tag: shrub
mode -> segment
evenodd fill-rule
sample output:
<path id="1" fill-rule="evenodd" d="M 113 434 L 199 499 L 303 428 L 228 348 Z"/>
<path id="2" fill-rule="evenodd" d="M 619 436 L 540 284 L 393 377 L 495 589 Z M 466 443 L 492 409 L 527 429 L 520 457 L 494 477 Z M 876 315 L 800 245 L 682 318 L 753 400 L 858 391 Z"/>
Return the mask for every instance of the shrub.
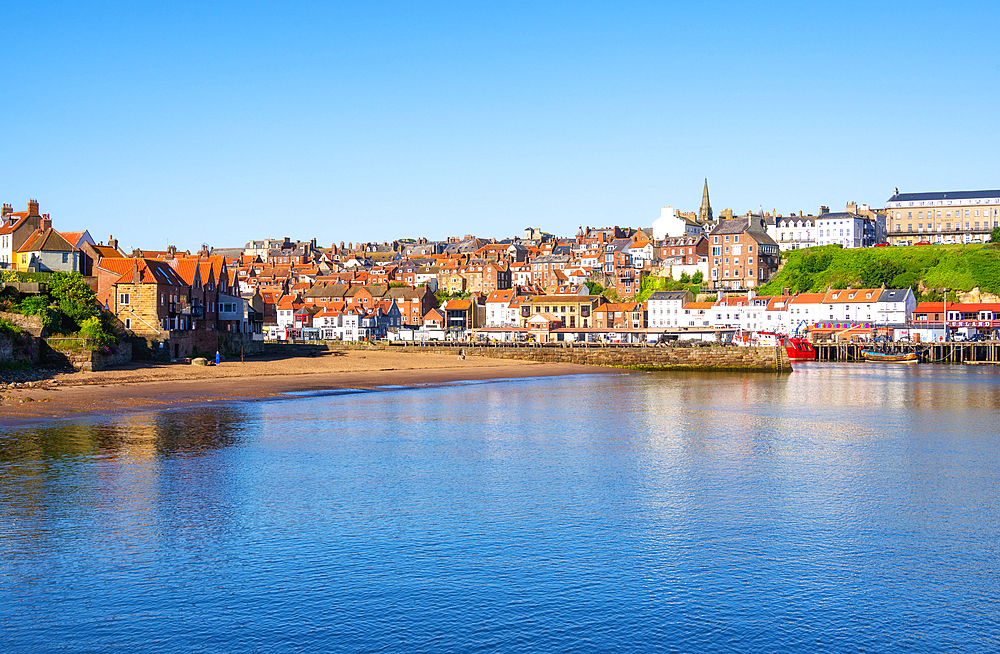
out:
<path id="1" fill-rule="evenodd" d="M 47 297 L 38 295 L 32 295 L 24 298 L 19 305 L 20 313 L 27 315 L 40 315 L 42 311 L 48 308 L 50 303 Z"/>
<path id="2" fill-rule="evenodd" d="M 52 274 L 49 280 L 49 291 L 62 313 L 77 325 L 81 326 L 85 320 L 98 315 L 98 305 L 94 292 L 80 273 L 57 272 Z"/>
<path id="3" fill-rule="evenodd" d="M 110 334 L 105 331 L 98 316 L 94 316 L 84 320 L 79 331 L 79 336 L 88 340 L 88 348 L 92 350 L 104 350 L 109 348 L 116 344 L 116 339 Z"/>

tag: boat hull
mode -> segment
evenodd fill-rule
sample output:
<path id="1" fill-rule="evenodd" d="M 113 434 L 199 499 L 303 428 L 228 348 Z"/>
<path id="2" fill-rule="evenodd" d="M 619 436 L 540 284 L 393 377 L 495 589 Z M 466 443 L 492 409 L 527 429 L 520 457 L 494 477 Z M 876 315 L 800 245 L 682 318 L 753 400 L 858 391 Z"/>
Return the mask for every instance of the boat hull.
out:
<path id="1" fill-rule="evenodd" d="M 785 337 L 783 344 L 791 361 L 814 361 L 816 358 L 816 352 L 813 346 L 806 339 L 793 337 Z"/>
<path id="2" fill-rule="evenodd" d="M 915 352 L 893 354 L 878 352 L 862 351 L 865 362 L 903 363 L 919 363 L 919 354 Z"/>

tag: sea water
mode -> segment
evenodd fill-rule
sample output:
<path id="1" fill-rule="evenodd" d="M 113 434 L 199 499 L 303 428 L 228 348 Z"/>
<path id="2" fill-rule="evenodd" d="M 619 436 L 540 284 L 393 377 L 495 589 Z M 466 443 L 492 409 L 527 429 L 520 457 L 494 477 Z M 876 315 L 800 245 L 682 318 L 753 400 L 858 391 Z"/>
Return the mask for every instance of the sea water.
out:
<path id="1" fill-rule="evenodd" d="M 984 368 L 810 364 L 789 375 L 615 373 L 310 396 L 0 430 L 0 650 L 7 652 L 333 652 L 860 651 L 1000 650 L 1000 374 Z"/>

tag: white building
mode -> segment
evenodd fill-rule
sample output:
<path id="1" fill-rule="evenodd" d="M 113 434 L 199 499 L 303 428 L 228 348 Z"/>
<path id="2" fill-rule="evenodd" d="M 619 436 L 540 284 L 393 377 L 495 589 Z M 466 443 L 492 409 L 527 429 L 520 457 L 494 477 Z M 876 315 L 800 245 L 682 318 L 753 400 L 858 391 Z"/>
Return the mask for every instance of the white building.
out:
<path id="1" fill-rule="evenodd" d="M 878 243 L 885 241 L 885 225 L 884 218 L 881 214 L 873 215 L 864 215 L 848 211 L 835 213 L 824 213 L 816 218 L 816 245 L 839 245 L 845 248 L 852 248 L 873 247 Z"/>
<path id="2" fill-rule="evenodd" d="M 691 291 L 658 291 L 649 296 L 647 303 L 647 327 L 652 328 L 661 328 L 665 329 L 686 326 L 688 322 L 685 318 L 684 307 L 693 300 Z"/>
<path id="3" fill-rule="evenodd" d="M 816 216 L 808 215 L 800 216 L 777 217 L 773 225 L 769 223 L 767 227 L 767 232 L 778 244 L 780 250 L 794 250 L 817 245 L 817 233 Z"/>
<path id="4" fill-rule="evenodd" d="M 517 326 L 520 321 L 519 310 L 510 310 L 511 301 L 515 298 L 515 293 L 514 289 L 505 289 L 491 292 L 487 298 L 485 303 L 486 309 L 486 327 L 508 327 Z"/>
<path id="5" fill-rule="evenodd" d="M 680 216 L 673 207 L 663 207 L 661 210 L 661 216 L 653 222 L 652 228 L 654 241 L 661 241 L 670 237 L 693 236 L 703 233 L 703 227 L 696 222 Z"/>

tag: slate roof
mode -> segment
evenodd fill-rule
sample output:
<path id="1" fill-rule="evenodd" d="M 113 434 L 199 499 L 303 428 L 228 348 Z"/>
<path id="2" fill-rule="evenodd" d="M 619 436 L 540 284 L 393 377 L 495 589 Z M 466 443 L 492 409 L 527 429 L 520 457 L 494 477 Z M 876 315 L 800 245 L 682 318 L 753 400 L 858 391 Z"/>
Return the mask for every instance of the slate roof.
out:
<path id="1" fill-rule="evenodd" d="M 711 235 L 743 234 L 744 233 L 751 235 L 759 244 L 772 245 L 777 246 L 777 243 L 763 231 L 752 225 L 749 218 L 734 218 L 720 221 L 718 225 L 712 230 Z"/>
<path id="2" fill-rule="evenodd" d="M 652 294 L 648 297 L 648 300 L 685 300 L 689 292 L 685 291 L 659 291 Z"/>
<path id="3" fill-rule="evenodd" d="M 907 288 L 905 289 L 884 289 L 877 301 L 881 303 L 890 302 L 903 302 L 911 292 L 911 289 Z"/>
<path id="4" fill-rule="evenodd" d="M 816 220 L 841 219 L 862 219 L 865 217 L 856 213 L 850 212 L 835 212 L 829 213 L 822 214 L 816 217 Z"/>
<path id="5" fill-rule="evenodd" d="M 956 191 L 940 192 L 918 193 L 898 193 L 892 196 L 887 202 L 903 202 L 936 200 L 994 199 L 992 200 L 1000 199 L 1000 190 L 979 190 L 977 191 Z"/>

